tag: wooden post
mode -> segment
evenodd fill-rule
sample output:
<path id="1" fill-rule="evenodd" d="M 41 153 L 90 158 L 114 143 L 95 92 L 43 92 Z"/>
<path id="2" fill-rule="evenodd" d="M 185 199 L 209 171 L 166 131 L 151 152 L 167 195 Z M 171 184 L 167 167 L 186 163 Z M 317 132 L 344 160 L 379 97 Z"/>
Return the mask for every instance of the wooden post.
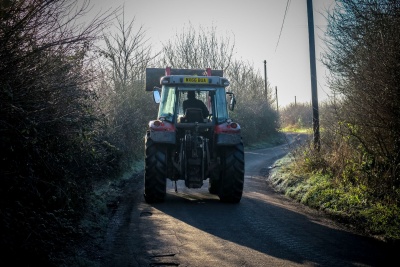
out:
<path id="1" fill-rule="evenodd" d="M 310 62 L 311 82 L 312 98 L 313 120 L 313 131 L 314 135 L 313 137 L 314 145 L 314 149 L 320 152 L 320 143 L 319 120 L 318 100 L 317 89 L 316 65 L 315 52 L 314 28 L 313 9 L 312 0 L 307 0 L 308 27 L 309 37 L 309 44 Z"/>
<path id="2" fill-rule="evenodd" d="M 266 99 L 268 99 L 268 95 L 267 82 L 267 62 L 268 61 L 264 60 L 264 68 L 265 84 L 265 93 Z"/>

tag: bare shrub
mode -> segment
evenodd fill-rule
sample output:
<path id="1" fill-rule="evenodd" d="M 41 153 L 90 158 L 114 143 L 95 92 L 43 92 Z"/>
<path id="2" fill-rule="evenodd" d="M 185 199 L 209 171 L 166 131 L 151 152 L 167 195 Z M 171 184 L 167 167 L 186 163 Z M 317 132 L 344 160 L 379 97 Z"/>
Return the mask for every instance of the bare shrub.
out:
<path id="1" fill-rule="evenodd" d="M 297 128 L 311 128 L 312 126 L 312 108 L 311 104 L 303 103 L 292 103 L 282 109 L 280 113 L 280 116 L 282 127 Z"/>
<path id="2" fill-rule="evenodd" d="M 355 168 L 358 172 L 353 175 L 355 180 L 363 180 L 379 198 L 385 195 L 396 196 L 400 185 L 400 138 L 400 92 L 398 88 L 400 68 L 398 62 L 400 58 L 400 23 L 399 19 L 400 5 L 399 1 L 374 1 L 355 0 L 351 1 L 339 1 L 335 10 L 329 17 L 329 25 L 327 33 L 327 43 L 329 48 L 324 57 L 323 61 L 333 75 L 331 82 L 331 88 L 335 90 L 338 98 L 337 121 L 337 126 L 334 130 L 338 140 L 344 141 L 353 153 L 345 162 L 354 162 L 352 173 Z M 348 176 L 348 164 L 344 168 L 343 176 Z"/>
<path id="3" fill-rule="evenodd" d="M 159 59 L 159 65 L 164 67 L 167 66 L 171 66 L 176 68 L 197 69 L 204 69 L 208 67 L 215 69 L 219 69 L 228 70 L 233 61 L 235 43 L 232 41 L 230 36 L 218 36 L 216 27 L 206 28 L 201 27 L 197 30 L 190 24 L 188 28 L 183 28 L 181 33 L 176 33 L 175 38 L 164 43 L 162 53 Z"/>
<path id="4" fill-rule="evenodd" d="M 105 137 L 121 152 L 122 157 L 120 161 L 121 168 L 128 169 L 132 164 L 133 160 L 142 159 L 144 147 L 144 134 L 148 122 L 156 112 L 157 107 L 152 100 L 151 96 L 144 90 L 145 69 L 154 57 L 142 26 L 137 29 L 134 27 L 135 18 L 128 23 L 124 19 L 124 12 L 121 16 L 116 16 L 116 30 L 114 34 L 106 33 L 103 35 L 104 45 L 99 50 L 101 57 L 97 67 L 101 70 L 102 84 L 99 94 L 101 99 L 99 108 L 107 117 L 106 121 L 108 132 Z"/>
<path id="5" fill-rule="evenodd" d="M 240 122 L 242 129 L 242 135 L 245 144 L 251 144 L 256 143 L 262 140 L 264 141 L 276 136 L 279 126 L 278 112 L 271 107 L 274 101 L 272 98 L 271 90 L 265 91 L 265 85 L 264 80 L 259 72 L 255 70 L 254 66 L 246 62 L 235 60 L 226 71 L 226 75 L 230 80 L 231 84 L 228 89 L 233 92 L 234 92 L 238 99 L 235 111 L 231 113 L 232 118 Z"/>
<path id="6" fill-rule="evenodd" d="M 88 6 L 88 1 L 79 6 L 76 2 L 57 0 L 46 1 L 2 1 L 0 7 L 0 135 L 1 157 L 2 161 L 0 195 L 1 215 L 1 249 L 6 261 L 25 265 L 24 260 L 30 259 L 30 265 L 45 265 L 54 257 L 54 252 L 68 245 L 68 241 L 77 235 L 75 225 L 85 207 L 85 197 L 94 176 L 102 174 L 108 152 L 98 153 L 97 148 L 103 147 L 101 141 L 96 140 L 95 116 L 92 111 L 92 106 L 95 96 L 89 86 L 92 78 L 91 71 L 87 69 L 88 52 L 107 19 L 107 16 L 98 17 L 86 26 L 76 24 L 77 20 Z"/>

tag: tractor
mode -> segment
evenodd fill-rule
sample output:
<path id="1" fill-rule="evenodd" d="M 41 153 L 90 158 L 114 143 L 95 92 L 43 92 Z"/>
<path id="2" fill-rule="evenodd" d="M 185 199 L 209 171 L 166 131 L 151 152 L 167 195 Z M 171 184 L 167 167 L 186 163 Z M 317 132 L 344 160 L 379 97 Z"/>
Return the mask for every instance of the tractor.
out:
<path id="1" fill-rule="evenodd" d="M 229 118 L 229 110 L 233 111 L 236 103 L 235 94 L 225 90 L 229 85 L 228 79 L 224 78 L 222 70 L 176 69 L 168 68 L 146 68 L 146 91 L 152 91 L 154 100 L 159 106 L 157 119 L 149 122 L 145 137 L 144 197 L 147 203 L 165 202 L 167 187 L 167 179 L 175 182 L 175 191 L 177 191 L 177 180 L 183 180 L 187 188 L 194 189 L 201 188 L 204 181 L 208 179 L 208 192 L 219 196 L 220 202 L 239 203 L 241 199 L 244 185 L 244 148 L 241 135 L 240 125 Z M 204 110 L 197 108 L 182 108 L 189 94 L 193 94 L 204 103 L 208 111 L 204 115 Z"/>

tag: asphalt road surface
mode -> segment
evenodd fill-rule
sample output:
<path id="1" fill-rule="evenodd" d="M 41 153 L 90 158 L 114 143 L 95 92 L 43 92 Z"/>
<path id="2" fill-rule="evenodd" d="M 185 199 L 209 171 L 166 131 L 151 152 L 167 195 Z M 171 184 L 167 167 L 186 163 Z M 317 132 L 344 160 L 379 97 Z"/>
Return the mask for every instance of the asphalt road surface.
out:
<path id="1" fill-rule="evenodd" d="M 195 267 L 222 266 L 354 266 L 397 266 L 392 260 L 392 250 L 388 245 L 380 241 L 355 234 L 340 225 L 328 219 L 321 214 L 274 192 L 266 181 L 269 168 L 273 166 L 275 161 L 285 155 L 292 146 L 288 144 L 272 148 L 245 151 L 245 180 L 243 196 L 239 204 L 220 203 L 217 196 L 208 193 L 207 180 L 201 189 L 186 189 L 182 180 L 178 182 L 178 192 L 175 191 L 173 182 L 168 181 L 167 197 L 164 203 L 148 205 L 142 197 L 143 185 L 143 175 L 138 175 L 136 183 L 129 188 L 113 218 L 109 228 L 104 246 L 104 254 L 101 266 L 191 266 Z"/>

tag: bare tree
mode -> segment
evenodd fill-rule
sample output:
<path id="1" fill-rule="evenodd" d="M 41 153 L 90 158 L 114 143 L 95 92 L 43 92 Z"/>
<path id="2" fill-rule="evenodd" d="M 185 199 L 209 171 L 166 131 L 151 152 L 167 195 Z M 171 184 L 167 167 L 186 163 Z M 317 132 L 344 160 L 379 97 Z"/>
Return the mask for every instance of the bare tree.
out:
<path id="1" fill-rule="evenodd" d="M 265 82 L 259 71 L 256 70 L 250 63 L 238 60 L 234 60 L 229 69 L 227 69 L 226 74 L 231 83 L 229 90 L 235 93 L 238 99 L 236 112 L 232 112 L 232 117 L 239 122 L 240 122 L 243 130 L 243 138 L 247 144 L 258 142 L 260 140 L 266 140 L 276 135 L 279 127 L 279 121 L 277 112 L 272 107 L 273 100 L 270 89 L 266 94 L 265 89 Z"/>
<path id="2" fill-rule="evenodd" d="M 123 12 L 121 16 L 116 16 L 117 27 L 115 33 L 104 34 L 103 37 L 105 44 L 105 48 L 100 48 L 100 52 L 106 58 L 102 63 L 106 63 L 107 72 L 110 73 L 109 80 L 113 83 L 113 87 L 117 93 L 123 92 L 139 81 L 143 81 L 145 69 L 151 60 L 155 57 L 152 53 L 151 47 L 148 43 L 149 40 L 145 38 L 145 32 L 142 25 L 136 31 L 134 28 L 135 17 L 128 23 L 125 22 L 125 12 Z"/>
<path id="3" fill-rule="evenodd" d="M 400 165 L 400 93 L 398 85 L 400 81 L 400 65 L 398 64 L 400 57 L 400 1 L 387 0 L 383 1 L 352 0 L 350 1 L 337 1 L 336 9 L 329 17 L 329 23 L 326 40 L 329 48 L 325 54 L 323 61 L 333 75 L 331 82 L 331 86 L 339 96 L 340 109 L 337 109 L 339 127 L 335 129 L 342 135 L 347 136 L 350 140 L 349 144 L 363 162 L 358 162 L 369 170 L 364 175 L 368 177 L 363 181 L 370 183 L 371 187 L 380 188 L 386 190 L 400 187 L 399 169 Z"/>
<path id="4" fill-rule="evenodd" d="M 99 93 L 101 100 L 101 108 L 104 114 L 107 114 L 107 120 L 109 131 L 109 137 L 122 153 L 126 169 L 132 162 L 132 158 L 137 159 L 142 156 L 143 136 L 144 130 L 151 116 L 156 113 L 156 106 L 151 101 L 151 97 L 144 91 L 144 76 L 146 68 L 156 55 L 153 55 L 151 47 L 148 43 L 143 26 L 135 30 L 135 17 L 128 24 L 125 20 L 125 12 L 115 18 L 116 23 L 116 27 L 112 33 L 103 33 L 104 46 L 99 48 L 101 57 L 98 66 L 101 72 L 103 79 L 102 81 L 104 85 Z"/>
<path id="5" fill-rule="evenodd" d="M 233 59 L 235 44 L 229 36 L 218 36 L 216 27 L 208 28 L 201 27 L 197 30 L 190 24 L 187 29 L 184 28 L 180 33 L 176 33 L 174 40 L 170 40 L 163 44 L 163 49 L 160 61 L 160 65 L 165 66 L 171 66 L 177 68 L 191 68 L 204 69 L 208 67 L 215 69 L 221 69 L 225 70 L 229 68 L 232 63 Z"/>

